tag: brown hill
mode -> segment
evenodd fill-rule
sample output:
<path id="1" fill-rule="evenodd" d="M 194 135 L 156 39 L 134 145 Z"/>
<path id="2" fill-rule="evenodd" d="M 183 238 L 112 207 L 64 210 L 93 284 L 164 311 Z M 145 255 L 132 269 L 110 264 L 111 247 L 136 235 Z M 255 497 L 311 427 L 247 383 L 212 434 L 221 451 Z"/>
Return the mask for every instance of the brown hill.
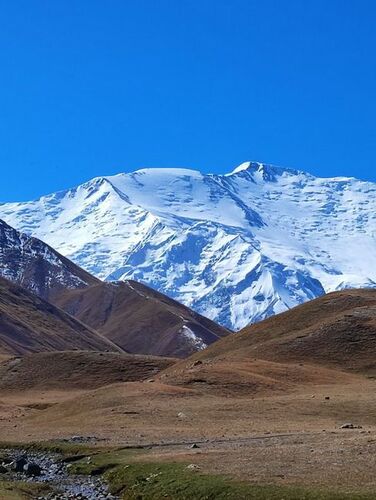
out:
<path id="1" fill-rule="evenodd" d="M 48 351 L 60 351 L 74 349 L 104 351 L 117 351 L 121 350 L 110 341 L 65 312 L 19 286 L 0 277 L 0 353 L 20 355 L 33 352 Z"/>
<path id="2" fill-rule="evenodd" d="M 226 329 L 192 311 L 188 308 L 149 288 L 135 282 L 117 283 L 104 283 L 77 266 L 43 242 L 19 232 L 0 220 L 0 275 L 60 307 L 86 324 L 91 328 L 96 329 L 127 351 L 134 353 L 185 357 L 204 348 L 230 332 Z"/>
<path id="3" fill-rule="evenodd" d="M 212 321 L 194 312 L 181 304 L 146 286 L 132 281 L 112 283 L 101 283 L 82 289 L 64 291 L 55 298 L 55 304 L 96 330 L 128 352 L 167 356 L 185 357 L 204 348 L 231 332 Z"/>
<path id="4" fill-rule="evenodd" d="M 76 265 L 45 243 L 38 239 L 29 236 L 16 230 L 0 219 L 0 275 L 47 300 L 53 299 L 55 293 L 67 288 L 80 288 L 100 282 L 99 280 Z"/>
<path id="5" fill-rule="evenodd" d="M 161 370 L 173 364 L 176 360 L 172 358 L 132 355 L 120 353 L 79 351 L 66 351 L 62 352 L 47 352 L 30 354 L 22 357 L 10 358 L 0 363 L 0 390 L 14 392 L 32 389 L 37 390 L 56 390 L 89 389 L 96 388 L 117 382 L 124 382 L 144 380 L 155 375 Z"/>
<path id="6" fill-rule="evenodd" d="M 376 290 L 365 289 L 363 290 L 348 290 L 332 293 L 250 326 L 235 334 L 221 340 L 207 349 L 168 369 L 161 376 L 165 382 L 187 384 L 193 386 L 219 388 L 228 385 L 233 389 L 242 386 L 245 391 L 271 384 L 281 385 L 285 382 L 302 382 L 312 380 L 318 377 L 332 377 L 335 369 L 372 374 L 376 374 Z"/>
<path id="7" fill-rule="evenodd" d="M 257 357 L 265 359 L 283 361 L 300 361 L 336 367 L 346 370 L 368 372 L 376 369 L 376 290 L 369 289 L 347 290 L 332 293 L 297 307 L 287 312 L 269 319 L 259 324 L 251 325 L 240 332 L 239 343 L 247 343 Z M 251 344 L 245 341 L 249 337 Z"/>

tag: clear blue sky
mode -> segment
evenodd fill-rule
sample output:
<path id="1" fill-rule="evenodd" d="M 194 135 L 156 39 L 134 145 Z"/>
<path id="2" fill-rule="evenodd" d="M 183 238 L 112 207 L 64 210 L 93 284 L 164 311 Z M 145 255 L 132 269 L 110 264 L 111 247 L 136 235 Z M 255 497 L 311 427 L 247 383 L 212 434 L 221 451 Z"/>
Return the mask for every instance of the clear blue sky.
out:
<path id="1" fill-rule="evenodd" d="M 42 194 L 69 187 L 95 176 L 153 166 L 183 166 L 210 172 L 226 172 L 245 160 L 252 159 L 303 169 L 322 176 L 349 175 L 376 181 L 375 159 L 376 155 L 376 3 L 372 0 L 154 0 L 0 0 L 0 141 L 0 201 L 32 199 Z"/>

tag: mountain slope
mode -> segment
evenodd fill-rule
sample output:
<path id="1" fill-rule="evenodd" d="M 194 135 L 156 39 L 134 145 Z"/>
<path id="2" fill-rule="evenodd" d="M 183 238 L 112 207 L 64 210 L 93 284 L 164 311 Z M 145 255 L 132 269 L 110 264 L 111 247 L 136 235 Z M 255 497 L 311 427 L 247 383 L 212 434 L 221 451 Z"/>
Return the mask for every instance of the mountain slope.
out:
<path id="1" fill-rule="evenodd" d="M 56 298 L 55 303 L 60 307 L 96 330 L 128 352 L 181 357 L 186 357 L 227 335 L 229 331 L 213 322 L 195 313 L 186 307 L 151 289 L 139 283 L 127 281 L 115 283 L 101 283 L 83 289 L 69 290 L 64 291 Z"/>
<path id="2" fill-rule="evenodd" d="M 376 375 L 376 290 L 365 289 L 334 292 L 248 327 L 237 333 L 219 341 L 202 352 L 195 355 L 166 370 L 162 376 L 164 380 L 173 383 L 219 388 L 231 384 L 233 388 L 240 386 L 243 380 L 246 390 L 251 390 L 252 384 L 266 384 L 276 379 L 282 382 L 286 379 L 304 382 L 305 378 L 316 374 L 323 375 L 322 369 L 339 369 L 345 372 L 358 372 L 373 376 Z"/>
<path id="3" fill-rule="evenodd" d="M 54 295 L 61 290 L 68 288 L 79 288 L 100 282 L 96 278 L 77 266 L 72 262 L 38 239 L 31 237 L 17 231 L 0 219 L 0 276 L 20 285 L 45 299 L 53 299 Z"/>
<path id="4" fill-rule="evenodd" d="M 212 175 L 184 169 L 144 169 L 132 173 L 94 179 L 76 188 L 46 196 L 32 202 L 0 204 L 0 217 L 29 234 L 33 233 L 101 279 L 141 281 L 228 327 L 238 329 L 331 291 L 354 287 L 376 287 L 376 185 L 351 178 L 321 179 L 300 171 L 251 162 L 242 165 L 227 175 Z"/>
<path id="5" fill-rule="evenodd" d="M 270 360 L 301 361 L 338 367 L 346 370 L 376 373 L 376 289 L 349 290 L 334 292 L 295 308 L 278 316 L 270 318 L 259 324 L 244 328 L 239 334 L 239 342 L 246 342 L 248 346 L 252 346 L 252 350 L 255 356 Z"/>
<path id="6" fill-rule="evenodd" d="M 143 285 L 133 282 L 106 284 L 84 271 L 40 240 L 21 234 L 0 220 L 0 275 L 4 276 L 14 283 L 19 284 L 63 309 L 108 338 L 127 351 L 135 353 L 185 357 L 203 348 L 229 333 L 226 329 L 207 319 L 167 297 Z"/>
<path id="7" fill-rule="evenodd" d="M 58 308 L 19 286 L 0 277 L 0 353 L 21 355 L 29 353 L 45 351 L 60 351 L 73 349 L 103 351 L 120 351 L 118 347 L 79 321 Z"/>

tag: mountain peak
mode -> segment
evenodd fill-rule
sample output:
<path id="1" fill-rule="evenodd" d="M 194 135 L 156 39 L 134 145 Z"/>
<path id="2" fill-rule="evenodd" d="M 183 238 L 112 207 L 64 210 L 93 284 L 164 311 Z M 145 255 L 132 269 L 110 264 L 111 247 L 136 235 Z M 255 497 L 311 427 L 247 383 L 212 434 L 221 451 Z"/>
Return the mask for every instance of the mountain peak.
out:
<path id="1" fill-rule="evenodd" d="M 253 169 L 257 170 L 260 168 L 262 168 L 263 164 L 259 162 L 249 161 L 247 161 L 242 163 L 233 170 L 228 174 L 226 175 L 230 175 L 245 171 L 247 171 Z"/>
<path id="2" fill-rule="evenodd" d="M 260 180 L 269 181 L 275 181 L 276 177 L 280 176 L 284 174 L 293 175 L 298 175 L 304 172 L 297 170 L 285 167 L 281 167 L 269 164 L 253 161 L 248 161 L 241 164 L 228 174 L 225 176 L 231 176 L 237 174 L 241 174 L 245 172 L 253 176 L 259 176 Z M 308 175 L 310 174 L 304 173 L 304 175 Z"/>

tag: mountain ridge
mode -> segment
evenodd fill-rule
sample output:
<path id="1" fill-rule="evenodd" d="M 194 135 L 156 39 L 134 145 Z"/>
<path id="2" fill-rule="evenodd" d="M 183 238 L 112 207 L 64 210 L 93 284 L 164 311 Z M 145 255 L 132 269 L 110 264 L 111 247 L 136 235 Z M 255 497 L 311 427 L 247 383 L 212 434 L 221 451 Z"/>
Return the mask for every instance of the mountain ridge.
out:
<path id="1" fill-rule="evenodd" d="M 46 300 L 53 299 L 53 295 L 61 289 L 85 287 L 99 282 L 99 280 L 76 265 L 47 244 L 38 239 L 19 232 L 0 219 L 0 276 L 20 285 Z"/>
<path id="2" fill-rule="evenodd" d="M 13 225 L 44 240 L 85 269 L 102 279 L 133 280 L 142 282 L 231 329 L 238 329 L 328 292 L 350 287 L 376 287 L 376 184 L 347 177 L 319 178 L 299 170 L 274 166 L 256 162 L 246 162 L 228 174 L 204 174 L 190 169 L 143 169 L 130 173 L 96 178 L 73 189 L 45 196 L 33 202 L 0 204 L 0 216 Z"/>
<path id="3" fill-rule="evenodd" d="M 149 354 L 185 357 L 207 346 L 230 332 L 209 319 L 199 315 L 188 308 L 148 287 L 133 281 L 115 282 L 103 282 L 89 274 L 61 255 L 42 241 L 19 232 L 0 220 L 0 277 L 6 278 L 19 287 L 19 295 L 31 292 L 35 295 L 34 302 L 30 298 L 20 303 L 20 321 L 26 324 L 17 326 L 17 318 L 11 313 L 14 309 L 9 299 L 11 295 L 5 286 L 0 288 L 0 300 L 8 305 L 3 312 L 5 317 L 14 318 L 3 324 L 4 331 L 12 331 L 16 338 L 20 333 L 27 353 L 27 337 L 38 337 L 38 344 L 43 351 L 44 342 L 33 328 L 34 323 L 40 325 L 43 333 L 43 315 L 53 331 L 56 320 L 64 311 L 70 315 L 73 326 L 68 332 L 71 336 L 75 324 L 78 334 L 87 330 L 102 337 L 112 344 L 112 340 L 119 348 L 135 354 Z M 56 347 L 63 346 L 69 349 L 69 343 L 56 342 Z M 46 300 L 44 307 L 38 306 L 41 300 Z M 30 325 L 27 319 L 36 316 Z M 39 307 L 39 313 L 35 315 L 34 309 Z M 65 323 L 69 322 L 65 317 Z"/>

